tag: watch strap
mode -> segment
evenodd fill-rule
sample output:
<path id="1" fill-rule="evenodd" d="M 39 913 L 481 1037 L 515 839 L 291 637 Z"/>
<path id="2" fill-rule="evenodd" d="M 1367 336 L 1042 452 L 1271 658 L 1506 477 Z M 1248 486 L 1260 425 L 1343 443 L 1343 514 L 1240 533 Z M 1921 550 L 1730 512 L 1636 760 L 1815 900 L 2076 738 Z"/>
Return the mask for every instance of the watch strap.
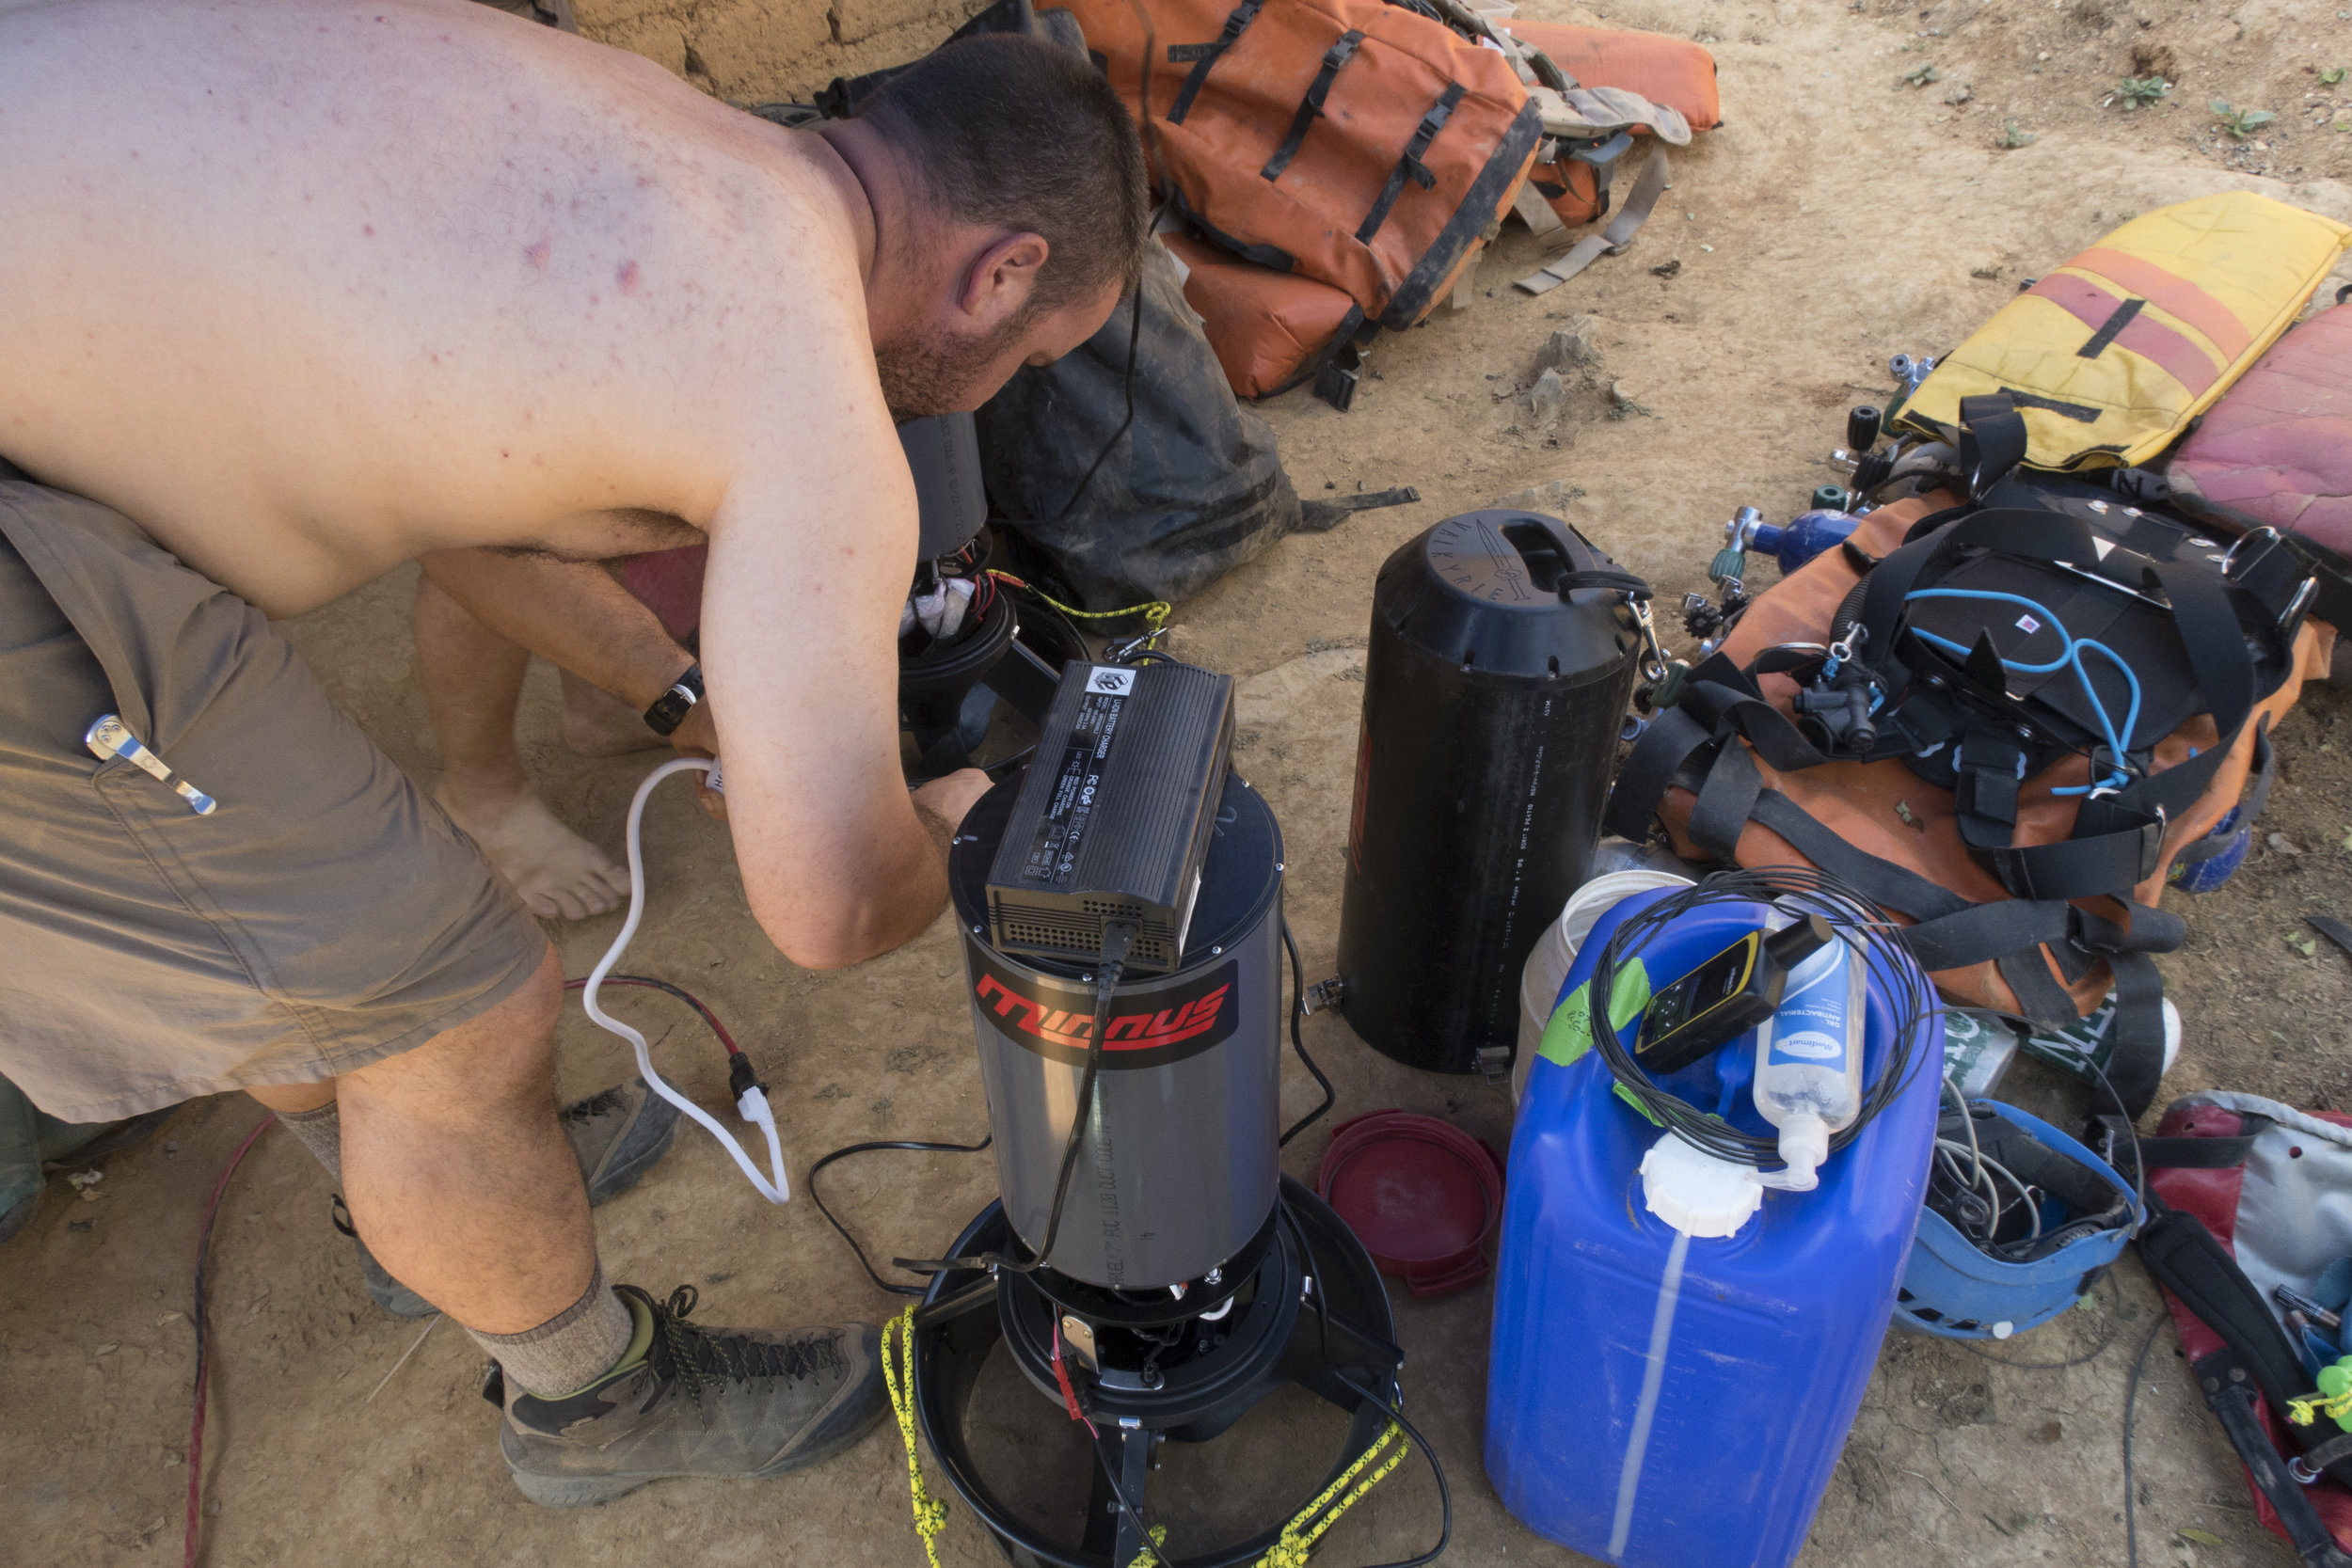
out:
<path id="1" fill-rule="evenodd" d="M 673 735 L 704 696 L 703 675 L 698 662 L 689 666 L 664 693 L 644 712 L 644 722 L 657 734 L 665 737 Z"/>

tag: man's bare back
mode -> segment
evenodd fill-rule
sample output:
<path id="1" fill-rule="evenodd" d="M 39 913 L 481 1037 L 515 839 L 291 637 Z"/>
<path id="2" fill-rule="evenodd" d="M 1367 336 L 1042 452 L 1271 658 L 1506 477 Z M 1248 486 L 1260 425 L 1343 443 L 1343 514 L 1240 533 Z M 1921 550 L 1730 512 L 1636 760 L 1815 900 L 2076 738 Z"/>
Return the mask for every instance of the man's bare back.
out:
<path id="1" fill-rule="evenodd" d="M 814 966 L 851 962 L 908 941 L 945 901 L 944 835 L 986 781 L 938 781 L 910 803 L 898 756 L 896 621 L 914 565 L 914 493 L 893 421 L 977 404 L 1020 366 L 1064 354 L 1103 325 L 1143 245 L 1140 160 L 1100 78 L 1038 45 L 970 42 L 905 103 L 813 133 L 786 131 L 707 98 L 644 60 L 456 0 L 78 0 L 0 14 L 0 453 L 40 483 L 114 508 L 194 569 L 276 616 L 310 609 L 408 559 L 516 546 L 584 561 L 709 538 L 700 642 L 739 861 L 754 912 L 786 955 Z M 563 598 L 559 561 L 530 580 L 496 571 L 467 607 L 524 645 L 555 657 L 565 628 L 531 613 Z M 988 102 L 988 92 L 1052 79 L 1080 118 L 1056 132 Z M 1061 237 L 1002 219 L 1009 205 Z M 1039 185 L 1033 170 L 1092 176 Z"/>
<path id="2" fill-rule="evenodd" d="M 38 477 L 125 511 L 188 562 L 276 615 L 309 609 L 424 550 L 465 545 L 542 546 L 570 556 L 605 556 L 691 541 L 762 458 L 850 443 L 888 457 L 897 447 L 873 379 L 860 278 L 864 209 L 851 173 L 817 137 L 790 135 L 710 100 L 648 62 L 450 0 L 291 5 L 243 0 L 79 0 L 0 16 L 0 451 Z"/>

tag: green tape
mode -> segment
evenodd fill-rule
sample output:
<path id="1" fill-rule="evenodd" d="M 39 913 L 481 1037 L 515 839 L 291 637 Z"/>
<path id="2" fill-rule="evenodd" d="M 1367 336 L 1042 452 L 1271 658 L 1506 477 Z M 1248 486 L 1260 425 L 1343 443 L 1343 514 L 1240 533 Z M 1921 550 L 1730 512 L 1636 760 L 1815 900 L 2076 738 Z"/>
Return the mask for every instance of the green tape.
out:
<path id="1" fill-rule="evenodd" d="M 1558 1065 L 1568 1066 L 1592 1048 L 1591 1014 L 1588 981 L 1572 991 L 1555 1007 L 1540 1042 L 1539 1054 Z M 1620 1028 L 1640 1015 L 1653 996 L 1645 968 L 1637 958 L 1619 967 L 1613 983 L 1610 1010 L 1612 1023 Z"/>

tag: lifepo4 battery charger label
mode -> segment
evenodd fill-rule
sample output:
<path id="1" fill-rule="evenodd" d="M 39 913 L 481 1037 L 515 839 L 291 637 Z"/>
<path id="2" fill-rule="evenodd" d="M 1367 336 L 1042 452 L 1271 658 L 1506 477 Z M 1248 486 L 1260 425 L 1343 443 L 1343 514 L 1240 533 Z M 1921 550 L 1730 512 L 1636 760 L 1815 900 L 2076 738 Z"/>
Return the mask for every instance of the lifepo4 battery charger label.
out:
<path id="1" fill-rule="evenodd" d="M 1066 886 L 1074 869 L 1077 854 L 1097 802 L 1121 714 L 1133 691 L 1136 671 L 1109 666 L 1096 666 L 1089 676 L 1055 777 L 1053 794 L 1033 836 L 1020 874 L 1023 881 L 1055 889 Z"/>

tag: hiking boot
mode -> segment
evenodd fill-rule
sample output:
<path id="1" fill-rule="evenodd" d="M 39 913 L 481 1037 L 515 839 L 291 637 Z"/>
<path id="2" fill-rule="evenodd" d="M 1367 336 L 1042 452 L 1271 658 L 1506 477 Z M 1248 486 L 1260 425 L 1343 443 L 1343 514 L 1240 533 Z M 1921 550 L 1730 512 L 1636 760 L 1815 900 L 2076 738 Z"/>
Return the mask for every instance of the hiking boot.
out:
<path id="1" fill-rule="evenodd" d="M 579 1161 L 591 1207 L 598 1206 L 634 1186 L 672 1147 L 680 1113 L 673 1103 L 653 1093 L 641 1076 L 564 1107 L 558 1117 Z"/>
<path id="2" fill-rule="evenodd" d="M 672 1146 L 679 1116 L 678 1108 L 651 1091 L 641 1076 L 565 1106 L 558 1117 L 580 1164 L 591 1207 L 598 1206 L 634 1186 Z M 396 1317 L 421 1318 L 438 1309 L 391 1275 L 373 1256 L 354 1227 L 341 1195 L 334 1196 L 330 1214 L 334 1227 L 354 1240 L 367 1292 L 376 1305 Z"/>
<path id="3" fill-rule="evenodd" d="M 382 1309 L 396 1317 L 415 1319 L 433 1315 L 439 1309 L 391 1275 L 373 1256 L 357 1231 L 342 1194 L 330 1196 L 330 1222 L 338 1231 L 353 1240 L 362 1273 L 363 1284 L 370 1298 Z"/>
<path id="4" fill-rule="evenodd" d="M 613 1287 L 635 1319 L 635 1338 L 616 1368 L 576 1393 L 547 1400 L 506 1386 L 496 1369 L 484 1392 L 504 1408 L 499 1447 L 519 1489 L 532 1500 L 551 1507 L 608 1502 L 656 1480 L 676 1477 L 765 1479 L 821 1462 L 851 1447 L 877 1424 L 889 1407 L 877 1328 L 863 1324 L 826 1326 L 780 1334 L 708 1328 L 686 1322 L 697 1299 L 692 1286 L 681 1286 L 662 1304 L 633 1286 Z"/>

